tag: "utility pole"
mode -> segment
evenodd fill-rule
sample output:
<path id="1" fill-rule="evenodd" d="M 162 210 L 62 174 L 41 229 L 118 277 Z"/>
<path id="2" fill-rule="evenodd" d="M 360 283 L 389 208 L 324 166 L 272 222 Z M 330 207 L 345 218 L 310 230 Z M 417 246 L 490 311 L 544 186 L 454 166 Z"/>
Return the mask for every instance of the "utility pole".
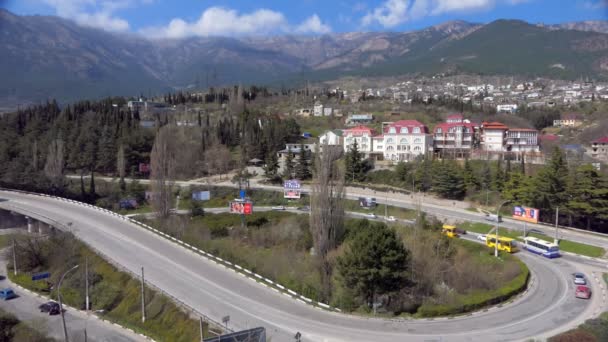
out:
<path id="1" fill-rule="evenodd" d="M 12 242 L 13 258 L 13 262 L 14 274 L 16 277 L 17 273 L 17 269 L 16 252 L 16 246 L 15 241 L 13 238 Z"/>
<path id="2" fill-rule="evenodd" d="M 142 323 L 145 323 L 145 318 L 146 320 L 145 313 L 145 288 L 144 271 L 144 267 L 141 267 L 141 301 L 142 319 Z"/>
<path id="3" fill-rule="evenodd" d="M 68 273 L 74 270 L 80 266 L 76 265 L 64 273 L 61 277 L 58 283 L 57 290 L 57 295 L 59 303 L 60 312 L 62 320 L 63 329 L 64 335 L 64 340 L 65 342 L 69 342 L 66 323 L 65 320 L 64 312 L 62 304 L 62 299 L 60 291 L 60 288 L 63 280 Z"/>
<path id="4" fill-rule="evenodd" d="M 88 312 L 90 308 L 89 292 L 88 273 L 88 257 L 85 257 L 85 311 L 87 311 Z M 86 334 L 86 329 L 85 332 Z"/>
<path id="5" fill-rule="evenodd" d="M 203 342 L 204 338 L 203 330 L 204 332 L 203 325 L 203 320 L 201 316 L 199 319 L 200 326 L 199 324 L 200 328 L 200 341 Z"/>
<path id="6" fill-rule="evenodd" d="M 558 229 L 559 211 L 559 207 L 556 207 L 556 211 L 555 226 L 555 236 L 554 243 L 557 244 L 558 244 Z"/>

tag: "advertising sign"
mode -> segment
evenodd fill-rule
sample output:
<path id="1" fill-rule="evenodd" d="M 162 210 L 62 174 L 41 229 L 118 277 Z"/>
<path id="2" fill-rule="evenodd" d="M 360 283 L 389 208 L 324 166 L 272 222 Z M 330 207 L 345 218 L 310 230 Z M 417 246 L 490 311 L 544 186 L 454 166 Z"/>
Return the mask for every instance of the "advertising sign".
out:
<path id="1" fill-rule="evenodd" d="M 142 173 L 149 173 L 150 171 L 150 165 L 146 163 L 139 163 L 139 172 Z"/>
<path id="2" fill-rule="evenodd" d="M 248 215 L 252 214 L 252 210 L 253 206 L 251 202 L 237 201 L 234 201 L 230 202 L 229 207 L 230 213 L 234 213 L 239 214 Z"/>
<path id="3" fill-rule="evenodd" d="M 376 200 L 375 198 L 371 198 L 359 197 L 358 202 L 359 200 L 359 205 L 363 208 L 372 208 L 376 206 L 377 205 Z"/>
<path id="4" fill-rule="evenodd" d="M 284 181 L 284 189 L 301 189 L 301 183 L 297 180 L 288 180 Z"/>
<path id="5" fill-rule="evenodd" d="M 531 208 L 520 206 L 515 206 L 513 210 L 513 215 L 511 216 L 515 219 L 528 222 L 534 223 L 538 223 L 539 215 L 539 210 L 535 208 Z"/>
<path id="6" fill-rule="evenodd" d="M 301 192 L 300 190 L 288 189 L 284 189 L 284 198 L 289 199 L 300 199 L 301 197 Z"/>
<path id="7" fill-rule="evenodd" d="M 301 183 L 297 180 L 288 180 L 284 181 L 284 198 L 291 199 L 300 199 L 301 197 Z"/>
<path id="8" fill-rule="evenodd" d="M 121 199 L 119 202 L 119 207 L 122 209 L 136 209 L 138 206 L 138 204 L 136 200 L 132 198 L 128 198 L 124 199 Z"/>
<path id="9" fill-rule="evenodd" d="M 246 195 L 246 191 L 245 190 L 241 190 L 240 189 L 239 194 L 240 199 L 245 199 Z"/>
<path id="10" fill-rule="evenodd" d="M 35 281 L 49 278 L 50 277 L 50 273 L 48 272 L 42 272 L 44 273 L 40 273 L 32 275 L 31 279 L 33 280 L 31 281 Z"/>
<path id="11" fill-rule="evenodd" d="M 194 200 L 201 201 L 205 201 L 210 200 L 210 191 L 197 191 L 192 193 L 192 199 Z"/>

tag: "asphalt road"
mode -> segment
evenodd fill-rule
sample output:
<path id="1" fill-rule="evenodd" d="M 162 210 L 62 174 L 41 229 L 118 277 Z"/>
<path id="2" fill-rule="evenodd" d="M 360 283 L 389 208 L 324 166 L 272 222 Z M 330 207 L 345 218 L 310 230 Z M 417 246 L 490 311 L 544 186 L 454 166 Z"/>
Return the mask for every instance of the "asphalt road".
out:
<path id="1" fill-rule="evenodd" d="M 19 289 L 12 284 L 4 275 L 0 281 L 0 288 L 11 287 L 17 293 L 18 297 L 8 301 L 0 300 L 0 308 L 5 311 L 14 314 L 20 320 L 26 323 L 50 337 L 60 340 L 64 338 L 63 328 L 60 315 L 56 315 L 50 316 L 46 313 L 41 313 L 37 307 L 46 302 L 46 299 L 40 298 L 33 294 Z M 146 341 L 143 337 L 120 328 L 91 316 L 65 308 L 65 317 L 69 340 L 73 342 L 85 341 L 85 330 L 86 328 L 87 341 L 100 342 L 125 342 Z M 0 259 L 0 268 L 4 274 L 6 269 L 5 261 Z"/>
<path id="2" fill-rule="evenodd" d="M 71 229 L 81 239 L 129 270 L 137 273 L 143 265 L 148 281 L 204 314 L 218 320 L 227 314 L 231 317 L 229 325 L 237 330 L 263 325 L 273 341 L 294 341 L 293 337 L 298 330 L 306 341 L 474 341 L 521 340 L 531 337 L 541 337 L 571 328 L 606 308 L 598 285 L 594 286 L 595 295 L 588 301 L 575 299 L 571 275 L 574 271 L 597 272 L 603 271 L 594 264 L 584 264 L 582 260 L 564 258 L 551 260 L 521 252 L 520 258 L 527 263 L 532 272 L 533 283 L 529 290 L 513 303 L 458 318 L 429 320 L 389 320 L 365 318 L 324 311 L 291 299 L 210 261 L 131 223 L 93 209 L 44 197 L 0 191 L 0 196 L 9 200 L 0 203 L 0 207 L 43 219 L 50 218 L 64 224 L 73 222 Z"/>

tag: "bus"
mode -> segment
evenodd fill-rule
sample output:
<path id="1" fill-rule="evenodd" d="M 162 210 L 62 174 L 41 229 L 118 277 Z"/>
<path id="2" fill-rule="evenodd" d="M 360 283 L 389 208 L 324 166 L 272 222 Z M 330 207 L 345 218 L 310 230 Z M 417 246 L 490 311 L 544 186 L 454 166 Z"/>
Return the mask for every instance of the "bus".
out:
<path id="1" fill-rule="evenodd" d="M 459 236 L 459 234 L 457 229 L 455 226 L 444 224 L 442 228 L 442 234 L 444 234 L 449 237 L 454 238 L 458 238 Z"/>
<path id="2" fill-rule="evenodd" d="M 523 248 L 533 253 L 539 254 L 548 258 L 555 258 L 560 257 L 559 247 L 556 243 L 546 241 L 535 237 L 525 237 L 524 240 Z"/>
<path id="3" fill-rule="evenodd" d="M 497 249 L 503 251 L 510 253 L 514 253 L 518 250 L 516 241 L 514 239 L 500 236 L 498 236 L 498 244 Z M 495 234 L 488 234 L 486 237 L 486 245 L 492 248 L 496 248 L 495 246 L 497 238 Z"/>

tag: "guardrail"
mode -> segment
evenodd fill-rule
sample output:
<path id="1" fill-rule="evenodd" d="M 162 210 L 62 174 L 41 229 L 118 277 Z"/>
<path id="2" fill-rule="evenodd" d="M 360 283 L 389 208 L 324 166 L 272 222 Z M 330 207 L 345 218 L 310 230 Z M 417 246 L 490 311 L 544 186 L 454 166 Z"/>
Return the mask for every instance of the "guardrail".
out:
<path id="1" fill-rule="evenodd" d="M 99 207 L 86 203 L 60 197 L 44 194 L 34 193 L 20 190 L 6 189 L 0 188 L 0 190 L 16 192 L 31 195 L 51 198 L 71 203 L 107 213 L 120 219 L 129 222 L 154 233 L 183 248 L 218 264 L 270 289 L 283 294 L 301 303 L 313 306 L 317 308 L 335 312 L 343 312 L 338 308 L 334 307 L 326 303 L 313 300 L 281 285 L 272 280 L 226 260 L 200 249 L 148 225 L 133 219 L 104 208 Z M 208 317 L 159 288 L 159 291 L 166 294 L 171 298 L 184 305 L 188 309 L 199 314 L 204 318 Z M 92 249 L 96 251 L 119 269 L 124 269 L 108 256 L 91 246 Z M 49 218 L 51 220 L 69 230 L 69 227 Z M 209 321 L 218 324 L 218 323 L 209 317 Z M 126 269 L 125 269 L 129 274 L 136 274 Z M 154 288 L 158 287 L 150 284 Z M 134 276 L 139 277 L 139 275 Z"/>

